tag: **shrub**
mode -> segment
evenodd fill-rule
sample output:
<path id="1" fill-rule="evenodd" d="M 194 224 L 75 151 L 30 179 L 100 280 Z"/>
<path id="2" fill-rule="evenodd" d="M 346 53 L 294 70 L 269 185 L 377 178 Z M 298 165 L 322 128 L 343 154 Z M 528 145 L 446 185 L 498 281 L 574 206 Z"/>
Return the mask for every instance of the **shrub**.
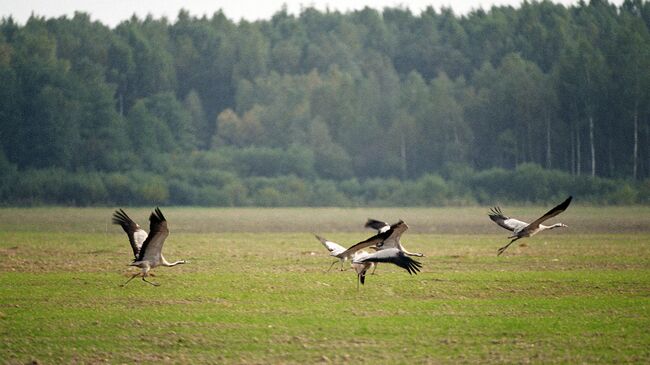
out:
<path id="1" fill-rule="evenodd" d="M 253 199 L 256 204 L 263 207 L 270 207 L 279 206 L 282 199 L 281 193 L 276 189 L 272 187 L 264 187 L 254 193 Z"/>
<path id="2" fill-rule="evenodd" d="M 346 206 L 350 203 L 346 196 L 338 190 L 335 182 L 328 180 L 317 180 L 312 183 L 312 191 L 311 196 L 307 203 L 311 206 Z"/>
<path id="3" fill-rule="evenodd" d="M 101 176 L 96 173 L 80 173 L 76 174 L 65 174 L 59 192 L 60 195 L 57 203 L 61 203 L 84 206 L 89 205 L 106 203 L 108 199 L 108 192 Z"/>
<path id="4" fill-rule="evenodd" d="M 415 189 L 416 199 L 421 203 L 417 205 L 442 205 L 446 203 L 449 190 L 447 184 L 443 179 L 443 178 L 437 175 L 425 175 L 418 179 L 415 184 Z"/>

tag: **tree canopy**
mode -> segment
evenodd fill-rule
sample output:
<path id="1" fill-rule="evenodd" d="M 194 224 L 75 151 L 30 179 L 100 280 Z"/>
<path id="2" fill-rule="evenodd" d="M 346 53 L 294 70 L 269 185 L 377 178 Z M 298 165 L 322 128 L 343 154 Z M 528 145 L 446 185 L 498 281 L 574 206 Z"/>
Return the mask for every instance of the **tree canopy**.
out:
<path id="1" fill-rule="evenodd" d="M 295 201 L 283 201 L 287 186 L 329 194 L 330 204 L 380 202 L 363 196 L 375 180 L 388 189 L 397 180 L 425 190 L 444 182 L 448 201 L 484 201 L 480 188 L 458 176 L 520 172 L 537 165 L 577 181 L 588 176 L 599 181 L 626 181 L 638 201 L 650 200 L 642 192 L 650 176 L 650 2 L 642 0 L 625 0 L 620 7 L 598 0 L 567 7 L 544 0 L 474 11 L 461 17 L 449 9 L 427 9 L 418 15 L 402 8 L 366 9 L 344 13 L 306 8 L 296 16 L 281 8 L 270 20 L 233 22 L 221 12 L 197 18 L 182 10 L 175 20 L 131 17 L 112 29 L 82 13 L 53 19 L 32 16 L 23 26 L 6 17 L 0 23 L 0 201 L 19 204 L 41 199 L 47 188 L 22 184 L 25 179 L 46 179 L 48 172 L 63 176 L 88 190 L 99 189 L 82 203 L 112 203 L 117 189 L 145 184 L 130 191 L 134 203 L 158 199 L 179 204 L 320 204 L 305 193 Z M 54 202 L 81 203 L 62 196 L 66 190 L 52 191 Z M 283 188 L 267 179 L 289 179 Z M 529 200 L 552 198 L 551 193 Z"/>

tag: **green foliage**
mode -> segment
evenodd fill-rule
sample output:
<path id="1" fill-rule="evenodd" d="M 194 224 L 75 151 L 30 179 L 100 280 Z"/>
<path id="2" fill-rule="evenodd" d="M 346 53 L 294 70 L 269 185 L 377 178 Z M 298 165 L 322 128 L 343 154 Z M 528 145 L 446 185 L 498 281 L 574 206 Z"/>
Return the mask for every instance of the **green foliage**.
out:
<path id="1" fill-rule="evenodd" d="M 277 176 L 293 174 L 302 177 L 308 177 L 314 175 L 314 159 L 312 151 L 302 146 L 292 146 L 286 150 L 276 148 L 260 147 L 251 147 L 239 149 L 231 149 L 224 151 L 229 157 L 232 170 L 236 171 L 238 175 L 243 177 L 254 176 Z"/>
<path id="2" fill-rule="evenodd" d="M 18 180 L 18 176 L 16 167 L 8 161 L 3 151 L 0 148 L 0 197 L 5 197 L 11 192 L 11 188 L 16 184 Z"/>
<path id="3" fill-rule="evenodd" d="M 366 9 L 345 13 L 305 9 L 296 17 L 282 9 L 268 21 L 234 23 L 221 12 L 199 19 L 182 10 L 176 20 L 131 17 L 112 30 L 83 13 L 55 19 L 31 18 L 22 26 L 7 18 L 0 21 L 0 143 L 9 170 L 0 190 L 2 204 L 62 203 L 81 204 L 164 202 L 207 205 L 400 205 L 491 203 L 496 200 L 541 202 L 580 193 L 586 201 L 614 204 L 648 201 L 642 181 L 650 176 L 650 37 L 647 2 L 625 1 L 619 8 L 604 1 L 581 2 L 570 7 L 545 1 L 473 11 L 461 18 L 448 9 L 429 8 L 418 15 L 400 8 Z M 301 180 L 293 197 L 275 183 L 259 188 L 249 182 L 258 178 Z M 463 173 L 452 173 L 449 166 L 463 166 Z"/>

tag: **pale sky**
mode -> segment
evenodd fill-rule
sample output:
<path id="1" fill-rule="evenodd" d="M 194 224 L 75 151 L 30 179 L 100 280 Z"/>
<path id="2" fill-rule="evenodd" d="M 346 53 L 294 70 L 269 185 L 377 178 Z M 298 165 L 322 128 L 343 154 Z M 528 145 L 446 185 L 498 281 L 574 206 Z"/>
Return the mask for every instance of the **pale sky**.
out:
<path id="1" fill-rule="evenodd" d="M 457 14 L 464 14 L 476 8 L 488 9 L 493 5 L 510 5 L 518 7 L 522 0 L 379 0 L 372 1 L 354 0 L 241 0 L 113 0 L 0 0 L 0 17 L 12 16 L 20 24 L 24 24 L 31 14 L 48 17 L 71 16 L 77 11 L 82 11 L 90 14 L 92 20 L 98 20 L 112 28 L 135 13 L 141 18 L 149 14 L 157 18 L 164 16 L 174 22 L 180 9 L 187 9 L 193 16 L 210 15 L 221 8 L 229 18 L 238 21 L 243 18 L 249 20 L 268 19 L 286 3 L 289 13 L 298 14 L 302 8 L 312 6 L 321 10 L 326 9 L 344 11 L 360 9 L 366 6 L 378 9 L 397 6 L 407 7 L 417 14 L 428 6 L 433 6 L 437 11 L 443 6 L 452 7 Z M 553 0 L 553 2 L 568 5 L 575 4 L 578 0 Z M 620 6 L 623 0 L 610 0 L 610 2 Z"/>

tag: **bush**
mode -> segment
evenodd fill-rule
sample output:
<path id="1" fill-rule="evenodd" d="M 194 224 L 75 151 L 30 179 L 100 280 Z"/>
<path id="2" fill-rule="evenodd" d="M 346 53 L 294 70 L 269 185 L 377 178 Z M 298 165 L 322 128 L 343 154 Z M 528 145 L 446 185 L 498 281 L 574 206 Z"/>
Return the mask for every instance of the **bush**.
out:
<path id="1" fill-rule="evenodd" d="M 249 195 L 248 190 L 244 184 L 237 180 L 230 183 L 223 187 L 222 190 L 227 198 L 227 206 L 242 206 L 249 205 L 248 196 Z"/>
<path id="2" fill-rule="evenodd" d="M 495 201 L 502 200 L 506 200 L 510 198 L 512 194 L 508 189 L 511 183 L 511 173 L 502 168 L 493 168 L 476 173 L 474 176 L 470 177 L 468 183 L 470 187 L 470 190 L 474 191 L 477 200 L 482 204 L 491 204 Z"/>
<path id="3" fill-rule="evenodd" d="M 254 193 L 253 199 L 256 204 L 263 207 L 275 207 L 281 205 L 282 197 L 281 193 L 276 189 L 272 187 L 264 187 Z"/>
<path id="4" fill-rule="evenodd" d="M 18 177 L 17 169 L 15 165 L 11 164 L 6 158 L 1 148 L 0 151 L 0 202 L 5 202 L 11 199 L 10 195 L 11 187 L 16 185 Z"/>
<path id="5" fill-rule="evenodd" d="M 617 189 L 605 195 L 604 199 L 607 204 L 629 205 L 637 202 L 638 192 L 629 184 L 625 183 L 621 183 L 617 188 Z"/>
<path id="6" fill-rule="evenodd" d="M 137 199 L 136 196 L 137 185 L 126 174 L 120 173 L 111 173 L 104 176 L 104 184 L 106 188 L 108 199 L 107 203 L 113 203 L 119 205 L 129 205 L 136 204 Z"/>
<path id="7" fill-rule="evenodd" d="M 224 191 L 214 186 L 202 186 L 197 191 L 197 200 L 194 205 L 205 206 L 229 206 L 228 197 Z"/>
<path id="8" fill-rule="evenodd" d="M 392 205 L 395 200 L 394 195 L 399 193 L 402 189 L 402 182 L 395 178 L 387 179 L 373 178 L 362 182 L 362 200 L 368 204 L 381 206 L 382 205 Z"/>
<path id="9" fill-rule="evenodd" d="M 0 155 L 0 171 L 4 172 L 0 180 L 0 203 L 30 205 L 41 204 L 90 205 L 114 204 L 123 205 L 152 205 L 165 204 L 215 206 L 402 206 L 463 205 L 475 203 L 492 204 L 501 202 L 522 203 L 528 202 L 550 204 L 574 194 L 577 201 L 598 204 L 650 204 L 650 179 L 637 183 L 627 181 L 587 176 L 574 176 L 562 171 L 542 169 L 539 165 L 523 164 L 513 172 L 497 168 L 476 172 L 464 166 L 446 168 L 447 181 L 439 175 L 427 174 L 415 180 L 402 181 L 396 178 L 374 178 L 362 181 L 356 179 L 338 180 L 322 180 L 291 174 L 268 176 L 239 176 L 236 172 L 215 167 L 224 156 L 217 158 L 215 152 L 191 154 L 185 164 L 177 163 L 173 170 L 160 173 L 144 172 L 137 170 L 120 173 L 80 172 L 74 173 L 54 168 L 18 171 Z M 283 166 L 291 161 L 306 161 L 305 156 L 290 159 L 288 151 L 256 148 L 246 159 L 260 155 L 280 156 L 283 161 L 264 160 L 276 166 Z M 304 167 L 298 166 L 295 170 L 304 172 Z"/>
<path id="10" fill-rule="evenodd" d="M 180 180 L 176 179 L 169 182 L 169 192 L 170 196 L 169 200 L 171 204 L 178 205 L 199 205 L 198 189 L 187 182 Z"/>
<path id="11" fill-rule="evenodd" d="M 415 191 L 417 198 L 421 203 L 417 205 L 443 205 L 446 203 L 449 190 L 446 182 L 439 175 L 425 175 L 417 180 L 415 185 L 416 189 Z"/>
<path id="12" fill-rule="evenodd" d="M 164 179 L 160 176 L 154 175 L 144 181 L 139 182 L 137 190 L 137 196 L 136 200 L 140 203 L 151 205 L 160 205 L 164 204 L 168 201 L 170 196 L 168 187 Z"/>
<path id="13" fill-rule="evenodd" d="M 14 203 L 31 205 L 34 204 L 46 204 L 67 203 L 65 196 L 62 192 L 66 173 L 61 169 L 40 169 L 36 170 L 29 170 L 22 172 L 16 180 L 16 184 L 12 186 L 10 195 Z"/>
<path id="14" fill-rule="evenodd" d="M 83 206 L 106 203 L 108 200 L 108 192 L 101 176 L 95 172 L 88 174 L 70 174 L 64 175 L 63 181 L 60 190 L 60 195 L 59 199 L 64 199 L 60 202 L 71 205 L 79 205 Z"/>
<path id="15" fill-rule="evenodd" d="M 311 196 L 307 203 L 311 206 L 344 206 L 349 205 L 349 201 L 344 194 L 339 191 L 338 190 L 335 182 L 327 180 L 317 180 L 312 183 L 312 191 Z"/>
<path id="16" fill-rule="evenodd" d="M 644 204 L 650 204 L 650 179 L 647 179 L 639 183 L 637 190 L 638 190 L 638 202 Z"/>

